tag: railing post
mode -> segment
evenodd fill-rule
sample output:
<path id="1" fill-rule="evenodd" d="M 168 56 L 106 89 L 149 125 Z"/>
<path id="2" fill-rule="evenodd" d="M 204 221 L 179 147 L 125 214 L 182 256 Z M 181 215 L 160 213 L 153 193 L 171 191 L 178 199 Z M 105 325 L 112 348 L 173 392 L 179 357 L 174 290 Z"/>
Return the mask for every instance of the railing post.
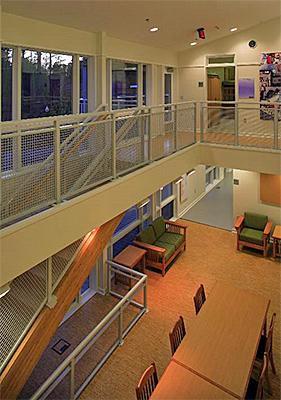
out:
<path id="1" fill-rule="evenodd" d="M 198 142 L 197 141 L 197 104 L 195 101 L 194 106 L 194 117 L 193 115 L 194 119 L 194 143 Z"/>
<path id="2" fill-rule="evenodd" d="M 200 103 L 200 142 L 204 142 L 204 103 Z"/>
<path id="3" fill-rule="evenodd" d="M 147 281 L 146 279 L 145 284 L 143 288 L 143 296 L 144 308 L 146 311 L 147 312 L 148 312 L 147 303 Z"/>
<path id="4" fill-rule="evenodd" d="M 238 103 L 235 103 L 235 111 L 234 128 L 234 132 L 235 138 L 234 145 L 237 146 L 238 146 L 239 141 L 238 140 L 238 134 L 239 136 L 238 128 L 239 124 L 238 117 Z"/>
<path id="5" fill-rule="evenodd" d="M 53 294 L 52 275 L 52 257 L 49 257 L 47 260 L 46 282 L 47 297 L 47 301 L 46 305 L 50 308 L 52 309 L 57 303 L 58 298 L 54 295 Z"/>
<path id="6" fill-rule="evenodd" d="M 151 162 L 153 161 L 152 148 L 152 129 L 153 121 L 152 112 L 152 108 L 150 108 L 149 113 L 149 121 L 148 138 L 148 161 Z"/>
<path id="7" fill-rule="evenodd" d="M 174 119 L 175 123 L 174 132 L 174 151 L 177 151 L 178 149 L 178 105 L 175 105 L 174 112 L 175 112 Z"/>
<path id="8" fill-rule="evenodd" d="M 58 119 L 57 118 L 54 122 L 54 164 L 55 172 L 54 170 L 55 176 L 55 184 L 56 202 L 57 204 L 61 203 L 61 181 L 60 160 L 60 124 Z"/>
<path id="9" fill-rule="evenodd" d="M 116 169 L 116 115 L 114 112 L 112 115 L 111 134 L 112 132 L 112 171 L 113 179 L 115 179 L 117 178 Z"/>
<path id="10" fill-rule="evenodd" d="M 143 112 L 141 112 L 140 116 L 135 118 L 140 118 L 140 132 L 141 138 L 140 136 L 141 144 L 141 162 L 144 162 L 145 160 L 145 118 L 144 120 L 145 116 L 144 110 Z"/>
<path id="11" fill-rule="evenodd" d="M 276 103 L 274 106 L 274 144 L 273 148 L 276 149 L 278 149 L 278 107 Z"/>
<path id="12" fill-rule="evenodd" d="M 74 357 L 71 361 L 70 366 L 70 399 L 73 400 L 74 400 L 75 392 L 75 361 Z"/>
<path id="13" fill-rule="evenodd" d="M 123 316 L 123 308 L 121 305 L 120 310 L 118 317 L 118 334 L 119 346 L 120 346 L 124 343 L 122 335 Z"/>

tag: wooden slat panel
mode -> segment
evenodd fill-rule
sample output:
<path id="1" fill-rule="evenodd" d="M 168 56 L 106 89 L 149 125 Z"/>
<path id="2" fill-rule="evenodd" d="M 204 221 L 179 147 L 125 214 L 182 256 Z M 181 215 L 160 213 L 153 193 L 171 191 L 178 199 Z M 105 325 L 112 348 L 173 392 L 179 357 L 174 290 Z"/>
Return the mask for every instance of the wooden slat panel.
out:
<path id="1" fill-rule="evenodd" d="M 281 205 L 281 175 L 276 175 L 260 173 L 260 199 L 262 202 L 274 204 Z"/>
<path id="2" fill-rule="evenodd" d="M 52 309 L 45 307 L 39 315 L 14 355 L 3 372 L 0 379 L 1 389 L 1 399 L 13 399 L 17 397 L 25 383 L 51 339 L 61 321 L 68 310 L 73 300 L 87 278 L 93 266 L 97 261 L 104 248 L 117 227 L 123 215 L 122 213 L 100 227 L 89 235 L 83 247 L 73 262 L 68 271 L 58 286 L 55 294 L 58 299 L 56 306 Z"/>

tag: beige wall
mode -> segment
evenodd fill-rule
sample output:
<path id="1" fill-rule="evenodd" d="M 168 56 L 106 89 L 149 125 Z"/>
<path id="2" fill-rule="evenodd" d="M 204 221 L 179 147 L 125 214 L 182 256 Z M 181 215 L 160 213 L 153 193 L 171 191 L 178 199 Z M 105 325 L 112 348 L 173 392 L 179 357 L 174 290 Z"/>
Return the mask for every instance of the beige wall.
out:
<path id="1" fill-rule="evenodd" d="M 279 206 L 262 203 L 260 199 L 260 174 L 256 172 L 247 171 L 239 170 L 233 170 L 233 178 L 239 180 L 239 185 L 233 185 L 233 220 L 235 221 L 238 215 L 242 215 L 246 211 L 263 214 L 267 215 L 275 224 L 281 224 L 281 209 Z"/>
<path id="2" fill-rule="evenodd" d="M 96 54 L 97 48 L 97 35 L 93 33 L 78 30 L 37 20 L 27 18 L 5 13 L 2 13 L 2 18 L 1 37 L 2 43 L 12 45 L 18 45 L 24 47 L 35 48 L 71 53 L 90 55 Z"/>
<path id="3" fill-rule="evenodd" d="M 255 78 L 255 100 L 259 102 L 259 88 L 258 84 L 259 76 L 259 65 L 262 52 L 276 52 L 281 50 L 281 38 L 280 17 L 271 21 L 264 23 L 241 32 L 237 32 L 219 40 L 216 40 L 210 43 L 201 45 L 184 52 L 179 53 L 178 59 L 179 67 L 179 100 L 206 100 L 206 94 L 205 59 L 205 55 L 235 54 L 237 66 L 237 78 L 244 77 Z M 256 40 L 258 46 L 254 49 L 249 49 L 248 42 L 252 39 Z M 204 81 L 204 88 L 198 88 L 198 81 Z"/>
<path id="4" fill-rule="evenodd" d="M 195 168 L 196 172 L 195 173 L 187 177 L 188 192 L 187 199 L 182 202 L 181 202 L 179 197 L 179 204 L 178 211 L 179 215 L 182 213 L 193 203 L 201 196 L 205 193 L 205 166 L 203 165 L 199 165 Z"/>

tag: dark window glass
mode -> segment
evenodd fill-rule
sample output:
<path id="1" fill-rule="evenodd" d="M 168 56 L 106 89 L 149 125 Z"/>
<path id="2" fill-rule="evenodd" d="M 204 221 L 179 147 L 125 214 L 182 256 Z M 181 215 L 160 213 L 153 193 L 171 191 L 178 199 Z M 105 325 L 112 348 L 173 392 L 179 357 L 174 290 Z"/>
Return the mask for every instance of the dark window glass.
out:
<path id="1" fill-rule="evenodd" d="M 69 114 L 72 112 L 72 73 L 73 57 L 68 55 L 54 54 L 43 52 L 26 50 L 22 50 L 22 118 L 31 118 Z"/>
<path id="2" fill-rule="evenodd" d="M 163 201 L 173 194 L 173 187 L 172 183 L 169 183 L 169 184 L 165 186 L 161 192 L 161 200 Z"/>
<path id="3" fill-rule="evenodd" d="M 128 210 L 126 212 L 113 235 L 124 229 L 129 225 L 135 221 L 139 218 L 139 210 L 137 206 L 133 206 Z"/>
<path id="4" fill-rule="evenodd" d="M 162 209 L 162 215 L 165 219 L 169 219 L 173 217 L 173 204 L 174 202 L 173 201 L 169 203 L 164 207 Z"/>
<path id="5" fill-rule="evenodd" d="M 166 104 L 170 104 L 172 101 L 172 75 L 170 74 L 165 74 L 164 87 L 164 103 Z M 165 107 L 165 112 L 166 110 L 165 117 L 165 121 L 168 122 L 172 120 L 172 116 L 171 112 L 169 112 L 171 109 L 171 107 Z"/>
<path id="6" fill-rule="evenodd" d="M 79 58 L 80 72 L 80 113 L 87 113 L 88 111 L 88 61 L 87 57 L 81 57 Z"/>
<path id="7" fill-rule="evenodd" d="M 138 65 L 121 61 L 114 61 L 113 59 L 112 64 L 112 110 L 119 109 L 132 108 L 138 106 L 137 98 L 138 90 Z"/>
<path id="8" fill-rule="evenodd" d="M 139 227 L 137 227 L 134 229 L 113 245 L 113 257 L 114 257 L 127 247 L 129 245 L 133 244 L 133 241 L 138 233 L 139 233 Z"/>
<path id="9" fill-rule="evenodd" d="M 81 294 L 82 294 L 87 291 L 90 287 L 90 278 L 88 275 L 88 277 L 84 283 L 81 289 Z"/>
<path id="10" fill-rule="evenodd" d="M 146 229 L 149 225 L 149 221 L 147 220 L 146 219 L 143 223 L 143 229 Z"/>
<path id="11" fill-rule="evenodd" d="M 148 211 L 148 205 L 147 204 L 143 206 L 143 215 L 146 215 Z"/>
<path id="12" fill-rule="evenodd" d="M 143 65 L 143 105 L 146 105 L 147 104 L 146 93 L 146 65 Z"/>
<path id="13" fill-rule="evenodd" d="M 12 120 L 12 77 L 13 55 L 13 50 L 9 48 L 2 47 L 2 58 L 1 71 L 2 77 L 1 94 L 2 92 L 1 99 L 1 120 L 3 121 Z"/>

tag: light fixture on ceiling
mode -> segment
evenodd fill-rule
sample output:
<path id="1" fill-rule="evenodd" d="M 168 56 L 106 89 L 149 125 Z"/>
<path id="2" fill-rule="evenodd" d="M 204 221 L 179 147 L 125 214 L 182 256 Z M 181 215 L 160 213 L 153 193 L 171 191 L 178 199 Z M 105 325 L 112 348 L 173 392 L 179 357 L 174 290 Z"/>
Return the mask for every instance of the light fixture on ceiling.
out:
<path id="1" fill-rule="evenodd" d="M 6 295 L 10 290 L 10 282 L 7 283 L 0 287 L 0 298 Z"/>
<path id="2" fill-rule="evenodd" d="M 183 177 L 182 176 L 178 178 L 174 181 L 174 184 L 178 184 L 183 181 Z"/>
<path id="3" fill-rule="evenodd" d="M 155 32 L 159 30 L 159 28 L 157 27 L 154 27 L 150 28 L 151 33 L 152 32 Z"/>
<path id="4" fill-rule="evenodd" d="M 195 42 L 191 42 L 190 45 L 193 46 L 197 44 L 197 42 L 193 41 Z"/>
<path id="5" fill-rule="evenodd" d="M 193 169 L 189 171 L 185 174 L 188 176 L 189 176 L 195 173 L 196 171 L 197 170 Z"/>
<path id="6" fill-rule="evenodd" d="M 148 198 L 146 198 L 144 199 L 137 204 L 138 208 L 141 208 L 148 204 L 150 201 L 150 199 Z"/>
<path id="7" fill-rule="evenodd" d="M 232 28 L 231 27 L 230 31 L 233 32 L 237 31 L 238 28 L 236 27 Z"/>
<path id="8" fill-rule="evenodd" d="M 163 189 L 163 187 L 160 187 L 160 191 L 164 190 Z"/>

